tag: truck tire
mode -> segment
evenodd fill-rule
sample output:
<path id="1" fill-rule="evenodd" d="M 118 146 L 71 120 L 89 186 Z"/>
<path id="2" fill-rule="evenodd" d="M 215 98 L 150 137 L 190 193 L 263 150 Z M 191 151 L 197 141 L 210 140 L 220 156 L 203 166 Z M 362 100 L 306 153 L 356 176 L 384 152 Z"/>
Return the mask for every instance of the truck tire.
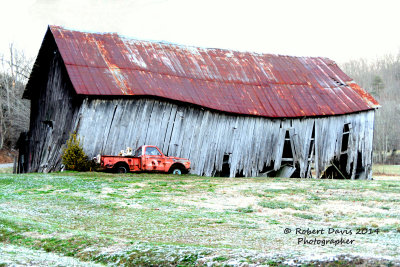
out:
<path id="1" fill-rule="evenodd" d="M 181 169 L 182 168 L 176 167 L 172 169 L 171 173 L 175 175 L 181 175 L 183 173 Z"/>
<path id="2" fill-rule="evenodd" d="M 117 166 L 116 172 L 119 173 L 127 173 L 128 172 L 125 166 L 119 166 L 118 168 Z"/>
<path id="3" fill-rule="evenodd" d="M 113 168 L 115 173 L 127 173 L 131 170 L 129 170 L 129 166 L 125 163 L 120 163 L 122 162 L 118 163 L 113 167 L 115 168 Z"/>
<path id="4" fill-rule="evenodd" d="M 188 171 L 183 164 L 177 163 L 174 164 L 169 168 L 168 173 L 171 174 L 178 175 L 187 174 L 188 172 Z"/>

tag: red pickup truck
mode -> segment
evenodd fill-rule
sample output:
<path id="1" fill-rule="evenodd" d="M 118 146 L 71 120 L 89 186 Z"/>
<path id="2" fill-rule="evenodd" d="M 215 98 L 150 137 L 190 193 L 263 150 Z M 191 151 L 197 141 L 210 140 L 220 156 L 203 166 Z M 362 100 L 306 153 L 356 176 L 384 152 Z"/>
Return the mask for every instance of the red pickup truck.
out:
<path id="1" fill-rule="evenodd" d="M 100 165 L 100 169 L 105 170 L 109 170 L 120 173 L 135 172 L 141 172 L 145 171 L 150 172 L 163 172 L 175 174 L 181 174 L 188 173 L 190 168 L 190 161 L 184 158 L 170 157 L 163 154 L 157 146 L 145 145 L 140 147 L 133 153 L 127 149 L 126 153 L 122 150 L 119 156 L 103 155 L 99 155 L 93 159 Z"/>

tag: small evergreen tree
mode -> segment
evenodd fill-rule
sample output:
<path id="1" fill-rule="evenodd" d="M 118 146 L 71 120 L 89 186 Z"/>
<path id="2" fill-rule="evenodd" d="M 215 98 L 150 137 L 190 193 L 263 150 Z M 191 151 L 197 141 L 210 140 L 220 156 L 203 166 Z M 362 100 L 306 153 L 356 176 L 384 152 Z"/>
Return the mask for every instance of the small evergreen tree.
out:
<path id="1" fill-rule="evenodd" d="M 76 132 L 74 132 L 67 141 L 66 146 L 63 150 L 62 161 L 62 162 L 65 166 L 66 171 L 67 170 L 82 171 L 87 171 L 89 170 L 91 166 L 91 162 L 89 160 L 80 143 L 80 139 L 77 136 Z"/>
<path id="2" fill-rule="evenodd" d="M 377 75 L 376 75 L 373 80 L 372 87 L 372 92 L 371 92 L 373 96 L 378 97 L 380 96 L 385 86 L 383 81 L 381 77 Z"/>

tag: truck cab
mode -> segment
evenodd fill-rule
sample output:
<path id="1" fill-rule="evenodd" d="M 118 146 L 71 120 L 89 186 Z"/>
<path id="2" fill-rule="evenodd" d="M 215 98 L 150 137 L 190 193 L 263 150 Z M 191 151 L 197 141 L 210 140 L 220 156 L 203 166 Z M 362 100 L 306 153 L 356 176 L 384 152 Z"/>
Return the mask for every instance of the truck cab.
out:
<path id="1" fill-rule="evenodd" d="M 99 155 L 94 159 L 100 164 L 100 169 L 110 170 L 121 173 L 132 172 L 161 172 L 177 174 L 181 174 L 188 173 L 190 168 L 190 162 L 188 159 L 175 157 L 170 157 L 163 154 L 157 146 L 149 145 L 144 145 L 136 149 L 134 153 L 122 153 L 122 150 L 119 156 Z M 129 151 L 128 147 L 127 151 Z"/>

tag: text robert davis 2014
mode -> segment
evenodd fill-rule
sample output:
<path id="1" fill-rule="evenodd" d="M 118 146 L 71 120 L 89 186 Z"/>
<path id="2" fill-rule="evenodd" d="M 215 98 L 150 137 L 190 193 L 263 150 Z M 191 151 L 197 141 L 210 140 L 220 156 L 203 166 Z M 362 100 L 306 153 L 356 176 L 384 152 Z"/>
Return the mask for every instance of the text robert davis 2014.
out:
<path id="1" fill-rule="evenodd" d="M 312 245 L 321 245 L 319 246 L 332 245 L 336 246 L 339 245 L 345 245 L 354 244 L 355 240 L 344 237 L 337 238 L 327 237 L 308 237 L 311 235 L 315 236 L 316 235 L 335 235 L 335 236 L 339 235 L 346 236 L 357 235 L 378 234 L 380 229 L 368 228 L 351 229 L 333 228 L 319 228 L 315 229 L 307 228 L 301 228 L 297 227 L 292 230 L 291 228 L 284 228 L 284 234 L 288 234 L 292 233 L 296 235 L 301 235 L 301 237 L 297 237 L 297 244 Z"/>

